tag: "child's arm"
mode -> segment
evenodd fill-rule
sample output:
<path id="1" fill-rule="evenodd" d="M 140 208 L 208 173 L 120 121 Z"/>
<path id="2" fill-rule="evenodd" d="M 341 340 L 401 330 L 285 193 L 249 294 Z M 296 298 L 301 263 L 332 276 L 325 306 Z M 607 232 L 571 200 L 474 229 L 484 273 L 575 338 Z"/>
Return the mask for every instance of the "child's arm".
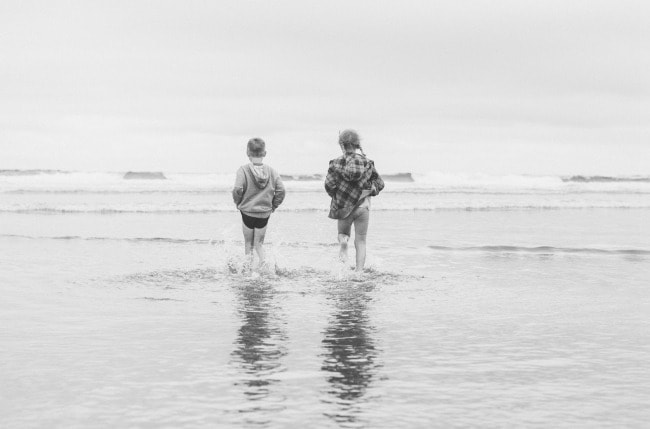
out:
<path id="1" fill-rule="evenodd" d="M 275 184 L 276 186 L 272 202 L 272 210 L 274 211 L 280 206 L 284 199 L 286 194 L 285 188 L 280 176 L 277 174 Z"/>
<path id="2" fill-rule="evenodd" d="M 236 177 L 235 184 L 232 191 L 233 202 L 237 205 L 242 201 L 243 195 L 245 191 L 246 183 L 246 179 L 245 174 L 242 168 L 239 168 L 237 172 Z"/>
<path id="3" fill-rule="evenodd" d="M 384 182 L 381 178 L 376 170 L 373 161 L 372 166 L 372 170 L 370 180 L 372 192 L 371 193 L 372 196 L 378 195 L 381 190 L 383 190 L 384 186 Z"/>
<path id="4" fill-rule="evenodd" d="M 337 184 L 337 175 L 335 171 L 334 161 L 330 161 L 328 170 L 325 181 L 325 189 L 330 197 L 334 198 L 336 194 Z"/>

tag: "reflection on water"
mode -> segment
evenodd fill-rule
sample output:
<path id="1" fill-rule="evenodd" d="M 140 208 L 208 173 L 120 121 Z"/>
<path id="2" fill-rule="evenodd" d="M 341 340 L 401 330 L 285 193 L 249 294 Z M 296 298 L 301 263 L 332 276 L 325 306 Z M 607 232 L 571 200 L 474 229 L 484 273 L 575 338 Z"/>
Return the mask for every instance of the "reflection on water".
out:
<path id="1" fill-rule="evenodd" d="M 244 386 L 244 395 L 247 400 L 239 411 L 243 413 L 252 413 L 247 422 L 264 426 L 271 420 L 270 412 L 284 410 L 282 403 L 285 398 L 274 395 L 273 385 L 279 382 L 273 375 L 285 370 L 280 358 L 286 355 L 286 348 L 284 344 L 286 337 L 279 320 L 280 307 L 275 300 L 275 294 L 272 287 L 262 282 L 253 282 L 238 285 L 237 292 L 239 303 L 239 312 L 242 322 L 235 343 L 235 348 L 232 353 L 233 360 L 237 365 L 240 375 L 234 385 Z"/>
<path id="2" fill-rule="evenodd" d="M 370 323 L 367 312 L 371 297 L 372 288 L 365 285 L 348 285 L 349 289 L 333 292 L 330 298 L 333 302 L 334 310 L 324 334 L 323 345 L 325 350 L 322 370 L 327 372 L 328 390 L 323 402 L 334 405 L 335 410 L 325 414 L 342 426 L 352 426 L 361 423 L 361 405 L 368 400 L 366 393 L 376 377 L 380 365 L 376 362 L 378 354 L 372 335 L 374 329 Z"/>

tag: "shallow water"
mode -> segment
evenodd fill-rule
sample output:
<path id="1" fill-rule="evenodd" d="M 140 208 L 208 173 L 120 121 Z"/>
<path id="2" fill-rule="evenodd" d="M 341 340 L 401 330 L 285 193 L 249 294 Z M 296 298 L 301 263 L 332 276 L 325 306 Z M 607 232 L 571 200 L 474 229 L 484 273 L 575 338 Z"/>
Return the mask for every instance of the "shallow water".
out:
<path id="1" fill-rule="evenodd" d="M 650 229 L 645 210 L 586 209 L 581 210 L 476 212 L 382 211 L 372 212 L 369 247 L 369 271 L 358 279 L 336 262 L 334 223 L 321 211 L 276 213 L 270 221 L 267 248 L 278 268 L 276 274 L 239 274 L 228 269 L 243 253 L 237 213 L 181 214 L 0 214 L 0 284 L 4 295 L 0 303 L 0 426 L 5 427 L 334 427 L 437 427 L 464 426 L 643 427 L 649 418 L 650 374 L 646 367 L 650 356 Z"/>

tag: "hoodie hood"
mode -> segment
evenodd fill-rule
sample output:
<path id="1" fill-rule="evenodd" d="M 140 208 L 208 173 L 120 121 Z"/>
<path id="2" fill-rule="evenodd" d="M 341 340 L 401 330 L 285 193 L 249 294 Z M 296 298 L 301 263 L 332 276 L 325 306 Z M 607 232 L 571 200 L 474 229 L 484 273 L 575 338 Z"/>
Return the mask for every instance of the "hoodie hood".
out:
<path id="1" fill-rule="evenodd" d="M 270 176 L 268 168 L 264 165 L 256 165 L 252 164 L 249 164 L 249 168 L 254 180 L 252 181 L 255 183 L 256 187 L 260 189 L 264 189 L 268 185 Z"/>

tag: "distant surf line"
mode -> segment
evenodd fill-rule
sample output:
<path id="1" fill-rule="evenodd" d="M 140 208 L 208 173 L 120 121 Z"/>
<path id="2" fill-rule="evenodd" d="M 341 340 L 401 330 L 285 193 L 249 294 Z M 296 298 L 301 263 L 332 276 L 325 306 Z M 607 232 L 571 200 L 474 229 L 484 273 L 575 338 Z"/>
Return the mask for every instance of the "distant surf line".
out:
<path id="1" fill-rule="evenodd" d="M 186 244 L 190 243 L 203 244 L 224 244 L 225 240 L 203 239 L 189 239 L 166 237 L 98 237 L 92 236 L 86 237 L 73 235 L 59 236 L 34 236 L 19 234 L 0 234 L 0 237 L 11 238 L 17 238 L 31 240 L 45 240 L 78 241 L 111 241 L 134 242 L 143 242 L 179 244 Z"/>
<path id="2" fill-rule="evenodd" d="M 650 195 L 650 191 L 634 190 L 604 190 L 582 189 L 538 189 L 534 188 L 513 190 L 505 189 L 501 190 L 473 188 L 444 188 L 431 186 L 433 187 L 386 189 L 386 193 L 394 194 L 433 195 L 493 195 L 516 196 L 545 196 L 595 194 L 618 195 Z M 46 195 L 50 194 L 63 195 L 145 195 L 208 195 L 229 194 L 233 191 L 228 186 L 203 189 L 36 189 L 16 189 L 0 190 L 0 194 L 25 195 Z M 301 194 L 313 193 L 322 194 L 320 189 L 291 188 L 289 192 Z"/>
<path id="3" fill-rule="evenodd" d="M 636 249 L 632 248 L 614 249 L 583 247 L 564 247 L 540 245 L 536 246 L 493 245 L 471 246 L 450 246 L 428 245 L 429 249 L 445 252 L 468 252 L 546 254 L 591 254 L 614 255 L 650 255 L 650 249 Z M 195 238 L 153 237 L 104 237 L 62 236 L 35 236 L 15 234 L 0 234 L 4 238 L 16 238 L 32 240 L 92 241 L 112 241 L 140 243 L 190 244 L 213 245 L 236 245 L 237 240 L 228 241 L 219 239 Z M 276 246 L 288 246 L 335 247 L 337 243 L 313 242 L 281 242 L 269 242 L 268 244 Z"/>
<path id="4" fill-rule="evenodd" d="M 650 210 L 650 205 L 633 206 L 629 205 L 509 205 L 506 206 L 470 206 L 448 207 L 409 207 L 385 208 L 373 207 L 373 211 L 380 212 L 453 212 L 464 211 L 468 212 L 531 211 L 591 210 L 596 209 L 627 210 Z M 29 209 L 19 208 L 0 208 L 0 213 L 23 214 L 58 214 L 62 215 L 73 214 L 111 215 L 130 214 L 155 214 L 166 215 L 236 213 L 236 209 L 228 208 L 202 209 L 124 209 L 102 208 L 81 209 L 55 208 L 33 208 Z M 284 212 L 293 213 L 328 212 L 322 208 L 283 209 Z"/>
<path id="5" fill-rule="evenodd" d="M 165 181 L 166 175 L 183 175 L 192 176 L 229 174 L 225 172 L 198 172 L 194 173 L 166 171 L 89 171 L 46 169 L 0 169 L 0 176 L 34 176 L 45 175 L 49 176 L 59 174 L 63 175 L 78 174 L 109 174 L 121 176 L 124 180 L 157 178 Z M 489 177 L 511 177 L 516 176 L 528 179 L 543 178 L 554 178 L 559 179 L 563 182 L 592 183 L 623 182 L 650 182 L 650 176 L 640 175 L 586 175 L 582 174 L 564 175 L 555 175 L 511 174 L 506 173 Z M 451 176 L 455 174 L 433 171 L 435 172 L 421 173 L 404 172 L 396 173 L 386 173 L 381 176 L 389 180 L 408 182 L 417 181 L 417 177 L 431 173 L 437 173 Z M 321 181 L 325 178 L 323 173 L 310 173 L 306 174 L 281 174 L 284 181 L 299 181 L 304 182 Z"/>
<path id="6" fill-rule="evenodd" d="M 553 254 L 564 253 L 579 254 L 583 253 L 588 254 L 606 254 L 629 255 L 650 255 L 650 250 L 644 249 L 613 249 L 591 248 L 558 247 L 552 246 L 533 246 L 529 247 L 525 246 L 497 245 L 472 246 L 460 247 L 429 245 L 428 247 L 434 250 L 443 251 L 478 252 L 507 253 L 523 253 L 546 254 Z"/>
<path id="7" fill-rule="evenodd" d="M 20 234 L 0 234 L 0 238 L 16 238 L 30 240 L 78 241 L 116 241 L 120 242 L 147 243 L 190 244 L 221 245 L 239 245 L 239 240 L 231 240 L 200 238 L 185 238 L 163 237 L 112 237 L 90 236 L 87 237 L 74 235 L 54 236 L 35 236 Z M 337 247 L 338 243 L 321 243 L 299 242 L 291 242 L 289 243 L 281 241 L 277 242 L 270 241 L 266 244 L 281 246 L 287 244 L 295 246 Z"/>
<path id="8" fill-rule="evenodd" d="M 563 182 L 591 183 L 601 183 L 624 182 L 641 182 L 650 183 L 650 177 L 644 176 L 602 176 L 598 175 L 590 176 L 575 175 L 573 176 L 562 176 L 561 178 Z"/>

